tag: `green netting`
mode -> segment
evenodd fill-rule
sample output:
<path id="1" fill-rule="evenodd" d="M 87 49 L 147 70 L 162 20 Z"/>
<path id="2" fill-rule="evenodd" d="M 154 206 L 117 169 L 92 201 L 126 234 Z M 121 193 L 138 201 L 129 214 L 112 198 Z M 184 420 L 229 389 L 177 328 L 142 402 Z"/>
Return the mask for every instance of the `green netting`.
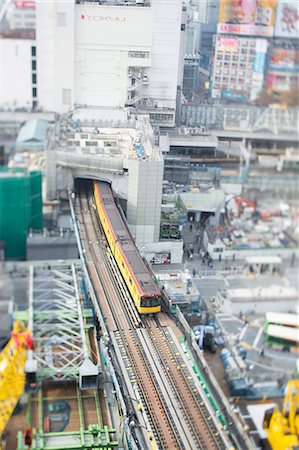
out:
<path id="1" fill-rule="evenodd" d="M 10 260 L 26 259 L 26 244 L 27 232 L 29 227 L 41 229 L 43 224 L 42 215 L 41 172 L 33 172 L 31 173 L 24 169 L 10 169 L 2 166 L 0 169 L 0 241 L 4 241 L 4 247 L 5 259 Z"/>

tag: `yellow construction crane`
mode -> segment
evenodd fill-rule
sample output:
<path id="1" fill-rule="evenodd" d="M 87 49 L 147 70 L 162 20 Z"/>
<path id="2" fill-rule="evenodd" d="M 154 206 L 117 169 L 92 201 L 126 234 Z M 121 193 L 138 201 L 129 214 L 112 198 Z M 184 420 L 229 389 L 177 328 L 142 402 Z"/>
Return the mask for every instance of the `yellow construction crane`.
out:
<path id="1" fill-rule="evenodd" d="M 19 400 L 24 391 L 26 377 L 25 368 L 26 359 L 28 350 L 32 350 L 33 346 L 32 338 L 30 333 L 21 322 L 15 320 L 10 339 L 0 354 L 0 439 L 13 412 Z"/>
<path id="2" fill-rule="evenodd" d="M 275 450 L 287 450 L 298 449 L 299 445 L 299 380 L 290 380 L 287 385 L 282 412 L 276 407 L 272 410 L 266 411 L 264 421 L 264 427 L 267 432 L 267 437 L 272 449 Z"/>

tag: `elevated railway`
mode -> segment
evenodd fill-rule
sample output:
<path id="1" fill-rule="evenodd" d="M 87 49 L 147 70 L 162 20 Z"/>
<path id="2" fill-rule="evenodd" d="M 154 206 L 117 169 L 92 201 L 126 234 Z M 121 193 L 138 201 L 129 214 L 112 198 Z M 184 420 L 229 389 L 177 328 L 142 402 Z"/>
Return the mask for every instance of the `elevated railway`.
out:
<path id="1" fill-rule="evenodd" d="M 140 449 L 149 448 L 156 449 L 217 450 L 234 448 L 227 434 L 209 404 L 208 399 L 200 389 L 181 355 L 182 350 L 177 336 L 181 334 L 171 319 L 163 313 L 159 313 L 155 317 L 143 316 L 139 314 L 113 256 L 98 218 L 91 182 L 80 180 L 77 184 L 77 192 L 76 213 L 85 254 L 85 260 L 94 289 L 109 332 L 111 345 L 110 353 L 121 376 L 125 391 L 133 394 L 138 403 L 138 407 L 129 419 L 131 427 L 142 428 L 144 441 L 135 443 Z"/>

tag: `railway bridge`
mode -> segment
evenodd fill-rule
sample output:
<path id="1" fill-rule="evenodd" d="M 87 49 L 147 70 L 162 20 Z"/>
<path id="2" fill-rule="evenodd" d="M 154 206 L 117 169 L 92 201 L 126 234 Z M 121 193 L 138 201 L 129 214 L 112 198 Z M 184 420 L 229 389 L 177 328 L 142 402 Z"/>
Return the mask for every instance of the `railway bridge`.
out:
<path id="1" fill-rule="evenodd" d="M 173 449 L 246 449 L 246 438 L 241 442 L 236 429 L 228 423 L 228 416 L 209 387 L 209 382 L 195 372 L 187 355 L 182 332 L 170 316 L 163 312 L 152 317 L 139 314 L 113 256 L 100 223 L 93 195 L 92 183 L 82 180 L 77 183 L 76 192 L 71 201 L 80 251 L 94 294 L 93 303 L 99 317 L 102 352 L 111 365 L 115 380 L 116 390 L 121 397 L 120 408 L 123 419 L 124 433 L 130 436 L 132 448 Z"/>

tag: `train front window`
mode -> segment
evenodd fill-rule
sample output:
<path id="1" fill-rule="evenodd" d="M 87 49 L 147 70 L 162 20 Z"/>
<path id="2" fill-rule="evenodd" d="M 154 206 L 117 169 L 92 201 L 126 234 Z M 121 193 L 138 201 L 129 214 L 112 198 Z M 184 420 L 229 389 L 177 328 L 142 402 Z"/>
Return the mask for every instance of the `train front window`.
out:
<path id="1" fill-rule="evenodd" d="M 155 307 L 160 305 L 160 297 L 158 297 L 152 296 L 154 297 L 142 298 L 141 301 L 141 307 Z"/>

